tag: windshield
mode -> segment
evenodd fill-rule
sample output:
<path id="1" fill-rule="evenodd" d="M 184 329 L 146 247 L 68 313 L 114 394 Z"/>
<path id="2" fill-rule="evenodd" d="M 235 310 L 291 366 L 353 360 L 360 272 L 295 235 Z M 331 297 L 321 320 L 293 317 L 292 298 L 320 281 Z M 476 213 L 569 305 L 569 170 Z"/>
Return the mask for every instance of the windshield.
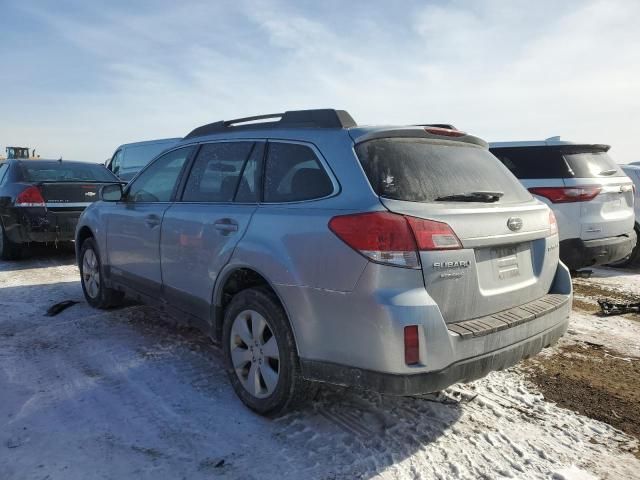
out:
<path id="1" fill-rule="evenodd" d="M 168 148 L 173 144 L 165 142 L 157 143 L 142 145 L 128 146 L 124 148 L 124 157 L 121 169 L 140 169 L 152 160 L 157 155 Z"/>
<path id="2" fill-rule="evenodd" d="M 477 192 L 493 192 L 499 194 L 492 197 L 492 201 L 498 203 L 510 203 L 531 200 L 531 196 L 502 164 L 484 148 L 460 142 L 440 143 L 418 138 L 385 138 L 367 141 L 356 146 L 356 152 L 372 187 L 379 196 L 387 198 L 414 202 L 455 201 L 465 201 L 460 195 L 469 194 L 466 201 L 486 202 L 486 195 L 477 195 Z M 455 196 L 450 201 L 448 196 Z"/>
<path id="3" fill-rule="evenodd" d="M 34 162 L 23 162 L 21 166 L 24 177 L 26 181 L 35 182 L 70 182 L 74 181 L 93 182 L 114 182 L 118 179 L 108 170 L 103 165 L 75 163 L 55 162 L 38 163 Z"/>

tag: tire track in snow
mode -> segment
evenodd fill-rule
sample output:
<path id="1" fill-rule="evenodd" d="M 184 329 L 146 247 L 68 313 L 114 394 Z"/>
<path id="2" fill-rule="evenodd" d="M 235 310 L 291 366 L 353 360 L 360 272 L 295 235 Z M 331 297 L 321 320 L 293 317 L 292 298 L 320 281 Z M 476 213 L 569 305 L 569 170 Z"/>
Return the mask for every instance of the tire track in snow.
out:
<path id="1" fill-rule="evenodd" d="M 65 474 L 65 478 L 210 478 L 216 474 L 232 478 L 280 479 L 423 478 L 550 478 L 564 472 L 589 471 L 601 477 L 633 478 L 640 464 L 622 450 L 630 439 L 605 425 L 555 407 L 530 389 L 516 371 L 498 372 L 474 384 L 457 386 L 434 398 L 402 398 L 384 397 L 338 388 L 324 388 L 314 404 L 276 420 L 263 419 L 247 410 L 236 398 L 225 376 L 220 352 L 198 333 L 165 325 L 162 314 L 142 306 L 100 313 L 78 304 L 51 320 L 39 314 L 52 303 L 80 293 L 78 283 L 54 284 L 56 276 L 66 280 L 78 278 L 72 266 L 0 271 L 0 300 L 10 312 L 0 318 L 0 393 L 0 457 L 8 461 L 0 466 L 0 479 Z"/>

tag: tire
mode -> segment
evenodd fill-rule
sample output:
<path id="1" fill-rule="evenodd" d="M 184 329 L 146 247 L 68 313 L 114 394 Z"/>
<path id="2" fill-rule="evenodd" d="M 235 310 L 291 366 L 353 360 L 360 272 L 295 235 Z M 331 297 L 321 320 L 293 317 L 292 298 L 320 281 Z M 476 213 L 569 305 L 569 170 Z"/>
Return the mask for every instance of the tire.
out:
<path id="1" fill-rule="evenodd" d="M 105 286 L 102 266 L 98 250 L 95 242 L 93 238 L 88 238 L 83 243 L 81 248 L 79 265 L 82 287 L 85 298 L 92 307 L 101 309 L 105 309 L 119 305 L 124 297 L 123 293 L 112 289 Z"/>
<path id="2" fill-rule="evenodd" d="M 636 234 L 638 238 L 636 244 L 633 249 L 629 256 L 617 262 L 611 264 L 608 266 L 619 268 L 627 268 L 636 266 L 640 265 L 640 227 L 636 224 L 634 228 Z"/>
<path id="3" fill-rule="evenodd" d="M 0 259 L 5 260 L 14 260 L 20 258 L 22 251 L 21 246 L 11 241 L 6 234 L 5 230 L 4 225 L 0 224 Z"/>
<path id="4" fill-rule="evenodd" d="M 231 383 L 238 397 L 252 410 L 262 415 L 276 416 L 303 404 L 314 397 L 317 391 L 317 384 L 304 380 L 301 374 L 300 365 L 294 338 L 287 316 L 279 301 L 272 291 L 266 288 L 250 288 L 239 292 L 232 299 L 225 311 L 222 337 L 224 354 L 227 372 Z"/>

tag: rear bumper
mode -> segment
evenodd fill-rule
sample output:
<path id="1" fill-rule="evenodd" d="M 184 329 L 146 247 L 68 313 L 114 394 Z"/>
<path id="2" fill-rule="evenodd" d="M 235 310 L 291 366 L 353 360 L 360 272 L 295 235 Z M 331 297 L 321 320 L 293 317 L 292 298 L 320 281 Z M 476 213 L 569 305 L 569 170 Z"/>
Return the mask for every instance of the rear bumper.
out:
<path id="1" fill-rule="evenodd" d="M 560 242 L 560 257 L 570 270 L 575 270 L 586 267 L 607 264 L 620 260 L 628 256 L 632 251 L 636 244 L 637 239 L 635 231 L 633 229 L 628 233 L 620 236 L 591 240 L 584 240 L 577 238 L 567 239 Z"/>
<path id="2" fill-rule="evenodd" d="M 446 324 L 439 310 L 424 288 L 402 292 L 377 290 L 373 297 L 322 291 L 315 297 L 299 289 L 281 288 L 280 292 L 288 309 L 296 337 L 303 376 L 310 380 L 354 387 L 397 395 L 427 393 L 440 390 L 455 383 L 477 379 L 492 371 L 506 368 L 552 344 L 566 331 L 571 310 L 572 288 L 568 268 L 559 263 L 549 293 L 536 300 L 484 317 Z M 406 365 L 404 359 L 404 328 L 408 325 L 418 325 L 420 364 Z M 307 294 L 303 304 L 307 309 L 299 309 L 300 293 Z"/>
<path id="3" fill-rule="evenodd" d="M 74 239 L 76 225 L 82 212 L 78 210 L 68 211 L 54 211 L 43 208 L 36 207 L 32 208 L 13 208 L 8 215 L 3 217 L 3 221 L 7 235 L 10 241 L 17 244 L 36 242 L 44 243 L 70 241 Z"/>
<path id="4" fill-rule="evenodd" d="M 483 377 L 492 371 L 502 370 L 538 353 L 544 348 L 554 344 L 566 332 L 570 319 L 565 316 L 555 325 L 527 339 L 492 352 L 459 361 L 438 371 L 408 375 L 398 375 L 366 370 L 325 362 L 309 360 L 301 360 L 303 374 L 307 379 L 335 384 L 353 386 L 390 395 L 409 395 L 429 393 L 439 391 L 455 383 L 472 381 Z"/>

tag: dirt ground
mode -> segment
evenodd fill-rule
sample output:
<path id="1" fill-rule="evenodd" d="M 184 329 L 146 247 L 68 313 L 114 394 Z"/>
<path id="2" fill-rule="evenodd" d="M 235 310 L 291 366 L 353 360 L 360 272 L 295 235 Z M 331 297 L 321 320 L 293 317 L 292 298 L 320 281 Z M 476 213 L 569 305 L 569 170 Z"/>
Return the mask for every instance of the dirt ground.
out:
<path id="1" fill-rule="evenodd" d="M 640 357 L 617 351 L 614 346 L 587 340 L 565 341 L 549 355 L 542 355 L 528 361 L 522 366 L 528 377 L 540 390 L 548 400 L 554 401 L 559 405 L 587 416 L 607 423 L 640 440 Z M 640 296 L 619 287 L 599 283 L 597 277 L 590 279 L 574 279 L 574 310 L 583 312 L 603 319 L 596 299 L 606 298 L 619 302 L 640 302 Z M 619 317 L 627 320 L 640 321 L 640 314 L 627 314 Z M 640 453 L 637 449 L 635 453 L 640 459 Z"/>
<path id="2" fill-rule="evenodd" d="M 615 351 L 601 345 L 585 343 L 561 346 L 555 355 L 531 360 L 528 365 L 531 378 L 547 399 L 587 416 L 607 423 L 623 431 L 640 439 L 640 358 L 626 357 Z"/>

